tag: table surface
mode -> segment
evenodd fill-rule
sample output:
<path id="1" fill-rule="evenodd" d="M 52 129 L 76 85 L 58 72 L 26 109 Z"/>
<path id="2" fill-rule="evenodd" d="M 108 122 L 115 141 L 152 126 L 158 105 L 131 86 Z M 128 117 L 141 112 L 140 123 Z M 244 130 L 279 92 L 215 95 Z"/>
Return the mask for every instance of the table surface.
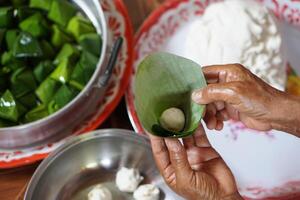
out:
<path id="1" fill-rule="evenodd" d="M 37 163 L 30 166 L 15 169 L 7 170 L 0 170 L 0 200 L 12 200 L 21 199 L 26 186 L 32 175 L 37 167 L 39 163 Z M 127 7 L 132 21 L 133 26 L 136 32 L 138 28 L 153 9 L 157 7 L 164 0 L 123 0 Z M 132 129 L 127 113 L 124 98 L 116 109 L 112 114 L 100 128 L 115 128 Z M 129 12 L 133 10 L 135 12 Z"/>

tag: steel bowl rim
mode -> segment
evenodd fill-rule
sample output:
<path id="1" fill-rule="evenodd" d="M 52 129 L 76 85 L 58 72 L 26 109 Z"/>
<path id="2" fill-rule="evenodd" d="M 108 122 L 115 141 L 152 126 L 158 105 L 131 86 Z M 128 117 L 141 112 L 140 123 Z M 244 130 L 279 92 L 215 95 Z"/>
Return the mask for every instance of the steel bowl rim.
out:
<path id="1" fill-rule="evenodd" d="M 38 124 L 44 123 L 64 114 L 67 110 L 68 110 L 80 99 L 93 87 L 94 83 L 97 78 L 97 76 L 100 72 L 102 70 L 102 66 L 104 63 L 108 48 L 108 29 L 104 13 L 100 3 L 100 1 L 94 0 L 92 1 L 96 3 L 97 10 L 100 17 L 100 26 L 104 28 L 103 29 L 101 33 L 97 29 L 97 34 L 99 35 L 101 34 L 102 39 L 102 49 L 97 66 L 97 67 L 88 83 L 86 84 L 84 88 L 74 99 L 61 109 L 54 113 L 46 117 L 33 122 L 28 123 L 9 127 L 0 128 L 0 135 L 3 130 L 3 132 L 14 131 L 21 131 L 22 129 L 26 129 L 30 127 L 40 125 Z M 95 23 L 94 26 L 95 28 Z"/>
<path id="2" fill-rule="evenodd" d="M 44 160 L 42 162 L 35 171 L 32 177 L 29 182 L 25 192 L 24 199 L 25 200 L 33 195 L 38 182 L 42 176 L 46 171 L 51 164 L 55 162 L 55 160 L 59 157 L 65 152 L 81 143 L 98 138 L 120 138 L 139 143 L 143 144 L 145 148 L 151 149 L 150 141 L 148 137 L 144 135 L 135 133 L 134 131 L 123 129 L 99 129 L 101 130 L 96 130 L 85 134 L 74 137 L 69 138 L 67 141 L 54 151 Z"/>

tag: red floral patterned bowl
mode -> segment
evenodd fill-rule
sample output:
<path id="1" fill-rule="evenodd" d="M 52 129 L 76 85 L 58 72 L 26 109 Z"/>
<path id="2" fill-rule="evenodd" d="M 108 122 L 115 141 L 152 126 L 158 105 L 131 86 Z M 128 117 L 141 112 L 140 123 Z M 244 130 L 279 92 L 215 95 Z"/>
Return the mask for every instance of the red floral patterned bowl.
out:
<path id="1" fill-rule="evenodd" d="M 272 131 L 263 133 L 248 129 L 243 124 L 235 122 L 227 122 L 221 134 L 214 131 L 207 130 L 208 137 L 213 145 L 228 164 L 235 175 L 241 194 L 248 199 L 300 199 L 300 161 L 299 157 L 300 147 L 300 139 L 278 131 Z M 144 130 L 137 116 L 134 104 L 134 95 L 133 91 L 134 76 L 138 65 L 143 58 L 150 53 L 157 51 L 171 50 L 166 48 L 168 41 L 171 41 L 180 31 L 184 25 L 193 19 L 202 15 L 208 5 L 218 0 L 174 0 L 168 1 L 152 13 L 150 17 L 146 20 L 136 36 L 135 49 L 134 67 L 130 84 L 126 96 L 128 112 L 133 126 L 136 131 L 143 134 Z M 287 59 L 293 66 L 297 66 L 296 71 L 300 72 L 300 61 L 299 57 L 300 53 L 300 33 L 299 29 L 300 21 L 300 0 L 258 0 L 263 4 L 269 8 L 278 17 L 283 30 L 283 36 L 287 46 Z M 290 72 L 288 87 L 291 91 L 295 93 L 299 92 L 299 83 L 300 79 L 294 74 Z"/>

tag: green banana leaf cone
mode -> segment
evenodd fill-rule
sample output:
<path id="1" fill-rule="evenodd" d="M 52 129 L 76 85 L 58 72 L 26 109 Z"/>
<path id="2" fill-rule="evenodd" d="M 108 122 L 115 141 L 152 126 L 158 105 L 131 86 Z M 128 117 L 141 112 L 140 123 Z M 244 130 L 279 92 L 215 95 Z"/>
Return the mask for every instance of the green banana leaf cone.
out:
<path id="1" fill-rule="evenodd" d="M 198 105 L 192 101 L 191 96 L 192 92 L 197 89 L 200 89 L 206 86 L 206 81 L 200 66 L 191 60 L 171 54 L 162 52 L 158 52 L 150 55 L 143 60 L 138 67 L 135 79 L 134 89 L 135 91 L 135 104 L 138 117 L 146 131 L 154 135 L 162 137 L 168 137 L 181 138 L 189 136 L 193 134 L 197 128 L 199 124 L 205 109 L 205 105 Z M 162 122 L 163 112 L 171 108 L 177 112 L 184 113 L 185 120 L 180 123 L 184 123 L 184 127 L 180 130 L 168 129 Z M 170 124 L 178 121 L 181 116 L 171 115 L 166 121 L 170 120 Z"/>

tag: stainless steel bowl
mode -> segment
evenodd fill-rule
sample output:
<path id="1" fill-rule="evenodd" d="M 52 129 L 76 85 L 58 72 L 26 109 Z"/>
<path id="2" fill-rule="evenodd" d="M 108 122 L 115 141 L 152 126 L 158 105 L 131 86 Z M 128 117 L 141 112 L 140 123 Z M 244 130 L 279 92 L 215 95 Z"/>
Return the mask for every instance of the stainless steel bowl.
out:
<path id="1" fill-rule="evenodd" d="M 98 108 L 99 104 L 104 96 L 108 78 L 110 77 L 113 65 L 115 64 L 116 56 L 120 47 L 120 40 L 113 50 L 111 59 L 110 60 L 111 52 L 110 54 L 112 44 L 108 44 L 108 37 L 106 21 L 99 0 L 73 0 L 72 2 L 78 6 L 90 19 L 103 39 L 102 54 L 99 60 L 98 66 L 93 76 L 83 91 L 71 102 L 58 112 L 45 118 L 35 122 L 18 126 L 6 128 L 0 128 L 0 148 L 10 149 L 12 148 L 29 147 L 48 142 L 52 142 L 70 134 L 84 121 L 88 119 Z"/>
<path id="2" fill-rule="evenodd" d="M 93 132 L 88 134 L 73 138 L 53 153 L 45 160 L 41 164 L 33 176 L 30 182 L 25 195 L 24 200 L 71 200 L 69 199 L 79 200 L 86 199 L 88 193 L 96 184 L 104 184 L 112 191 L 114 199 L 119 200 L 133 199 L 132 195 L 120 192 L 116 187 L 114 183 L 116 171 L 124 166 L 131 168 L 138 168 L 146 180 L 142 183 L 152 183 L 158 186 L 161 191 L 161 199 L 170 200 L 179 200 L 180 198 L 168 188 L 159 174 L 155 165 L 152 154 L 150 144 L 147 138 L 136 134 L 134 132 L 118 129 L 108 129 Z"/>

